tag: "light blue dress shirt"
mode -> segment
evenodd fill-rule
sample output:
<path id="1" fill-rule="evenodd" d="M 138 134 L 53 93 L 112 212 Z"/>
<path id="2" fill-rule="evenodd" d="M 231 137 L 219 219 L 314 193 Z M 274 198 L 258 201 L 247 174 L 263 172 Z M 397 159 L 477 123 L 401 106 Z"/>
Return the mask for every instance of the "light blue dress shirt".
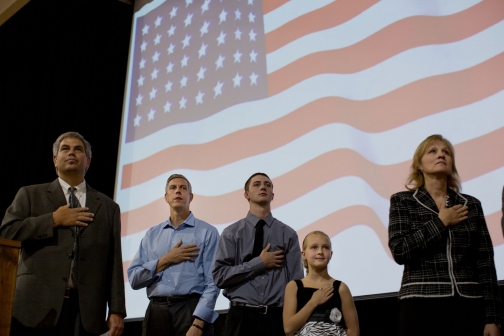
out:
<path id="1" fill-rule="evenodd" d="M 214 257 L 219 240 L 218 230 L 207 222 L 196 219 L 191 212 L 187 219 L 175 229 L 172 225 L 170 219 L 150 228 L 142 240 L 139 250 L 132 261 L 127 271 L 130 284 L 134 290 L 147 287 L 147 294 L 149 298 L 155 296 L 176 296 L 197 293 L 202 295 L 193 315 L 209 323 L 213 323 L 219 315 L 213 310 L 220 291 L 215 284 L 212 277 L 212 270 Z M 170 251 L 182 238 L 182 245 L 195 244 L 200 248 L 194 262 L 186 261 L 177 264 L 173 264 L 159 273 L 155 274 L 158 259 Z"/>

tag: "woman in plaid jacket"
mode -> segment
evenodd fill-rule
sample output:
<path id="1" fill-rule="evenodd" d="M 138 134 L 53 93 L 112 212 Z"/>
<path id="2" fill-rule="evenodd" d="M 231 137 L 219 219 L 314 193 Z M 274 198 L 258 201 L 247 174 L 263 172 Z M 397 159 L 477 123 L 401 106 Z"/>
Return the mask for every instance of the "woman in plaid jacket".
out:
<path id="1" fill-rule="evenodd" d="M 399 192 L 391 197 L 389 229 L 389 246 L 395 261 L 405 266 L 399 295 L 400 301 L 400 312 L 399 335 L 403 336 L 416 335 L 472 335 L 499 336 L 503 315 L 494 262 L 493 248 L 480 202 L 474 197 L 459 193 L 460 183 L 455 163 L 453 144 L 439 135 L 432 135 L 425 139 L 416 149 L 406 187 L 409 191 Z"/>

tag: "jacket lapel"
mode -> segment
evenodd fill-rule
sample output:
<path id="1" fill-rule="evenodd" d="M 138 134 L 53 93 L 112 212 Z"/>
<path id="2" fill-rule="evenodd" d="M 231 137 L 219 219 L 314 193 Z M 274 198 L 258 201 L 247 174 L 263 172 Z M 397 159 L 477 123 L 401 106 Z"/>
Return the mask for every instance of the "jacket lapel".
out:
<path id="1" fill-rule="evenodd" d="M 58 180 L 59 179 L 56 179 L 50 184 L 48 189 L 47 192 L 48 197 L 54 205 L 55 206 L 55 210 L 62 206 L 63 206 L 68 203 L 67 202 L 66 198 L 62 190 L 62 188 Z"/>
<path id="2" fill-rule="evenodd" d="M 420 187 L 414 194 L 414 197 L 420 205 L 428 209 L 434 213 L 437 214 L 439 213 L 439 210 L 433 199 L 428 192 L 424 187 Z"/>
<path id="3" fill-rule="evenodd" d="M 460 204 L 461 205 L 466 205 L 467 201 L 468 200 L 455 191 L 449 188 L 448 190 L 448 194 L 450 199 L 450 207 Z"/>
<path id="4" fill-rule="evenodd" d="M 86 207 L 89 208 L 89 212 L 93 213 L 96 220 L 97 216 L 97 212 L 98 212 L 101 205 L 101 202 L 100 197 L 97 191 L 90 187 L 89 184 L 86 184 Z M 89 225 L 96 225 L 94 221 L 89 223 Z M 81 235 L 85 229 L 86 228 L 81 228 Z"/>

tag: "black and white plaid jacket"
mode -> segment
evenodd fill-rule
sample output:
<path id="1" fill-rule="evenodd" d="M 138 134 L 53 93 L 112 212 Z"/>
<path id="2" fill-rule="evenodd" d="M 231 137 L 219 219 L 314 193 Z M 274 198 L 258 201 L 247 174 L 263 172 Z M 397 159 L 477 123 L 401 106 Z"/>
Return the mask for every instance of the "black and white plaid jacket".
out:
<path id="1" fill-rule="evenodd" d="M 486 323 L 502 323 L 503 313 L 495 269 L 493 248 L 479 199 L 466 195 L 457 193 L 449 188 L 447 203 L 448 208 L 460 203 L 468 206 L 468 219 L 456 225 L 446 228 L 438 216 L 438 209 L 434 201 L 426 189 L 422 187 L 415 191 L 407 191 L 394 194 L 391 198 L 389 221 L 389 246 L 395 261 L 399 264 L 405 264 L 399 299 L 416 298 L 449 297 L 457 294 L 467 298 L 483 298 L 486 316 Z"/>

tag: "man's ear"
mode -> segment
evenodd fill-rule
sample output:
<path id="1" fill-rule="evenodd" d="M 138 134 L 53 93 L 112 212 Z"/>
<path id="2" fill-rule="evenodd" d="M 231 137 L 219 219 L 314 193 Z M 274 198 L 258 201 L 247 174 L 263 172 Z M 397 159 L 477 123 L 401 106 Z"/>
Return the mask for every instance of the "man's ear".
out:
<path id="1" fill-rule="evenodd" d="M 168 195 L 166 192 L 164 196 L 166 203 L 168 203 L 169 205 L 168 199 Z"/>
<path id="2" fill-rule="evenodd" d="M 247 191 L 244 192 L 244 196 L 249 202 L 250 200 L 250 199 L 249 195 Z"/>
<path id="3" fill-rule="evenodd" d="M 192 202 L 194 195 L 195 194 L 190 193 L 189 203 L 190 202 Z"/>

